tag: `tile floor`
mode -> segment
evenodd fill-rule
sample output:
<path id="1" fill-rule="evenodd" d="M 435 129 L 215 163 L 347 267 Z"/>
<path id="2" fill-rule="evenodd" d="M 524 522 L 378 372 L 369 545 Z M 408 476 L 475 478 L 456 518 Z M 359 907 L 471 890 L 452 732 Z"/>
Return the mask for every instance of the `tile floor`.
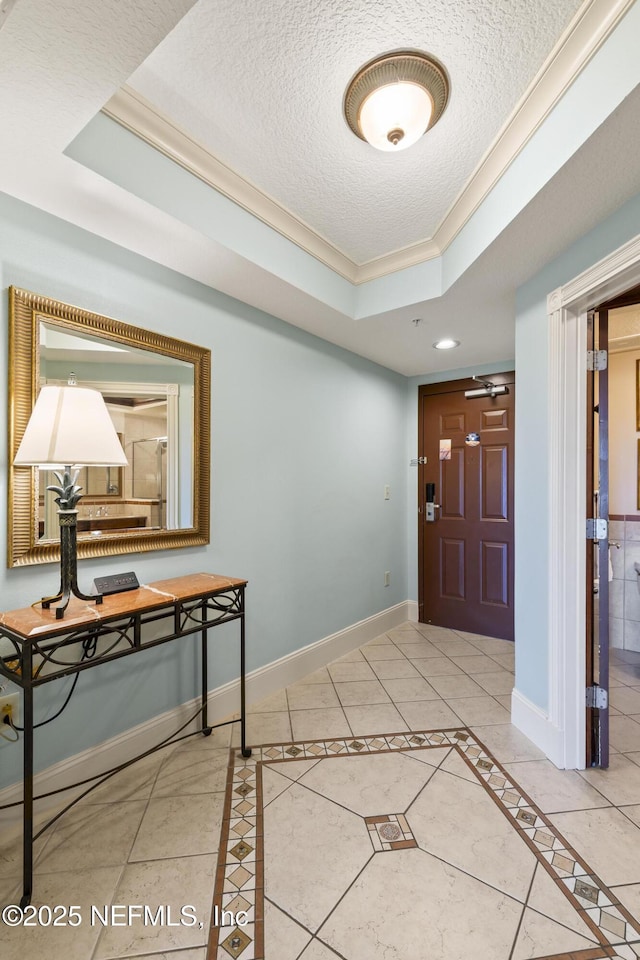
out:
<path id="1" fill-rule="evenodd" d="M 429 930 L 444 930 L 441 910 L 433 916 L 422 870 L 415 867 L 417 857 L 430 864 L 431 891 L 447 890 L 456 930 L 443 953 L 443 938 L 429 949 L 432 960 L 474 956 L 510 960 L 557 955 L 601 956 L 593 931 L 555 888 L 530 847 L 519 838 L 455 748 L 449 743 L 408 755 L 387 751 L 367 757 L 304 759 L 264 767 L 263 794 L 266 856 L 264 946 L 266 960 L 414 960 L 424 955 L 415 934 L 417 919 Z M 514 663 L 512 644 L 426 625 L 404 624 L 254 707 L 248 721 L 249 742 L 260 744 L 364 738 L 385 734 L 466 726 L 501 764 L 501 777 L 513 777 L 536 805 L 548 828 L 560 831 L 631 915 L 640 916 L 640 656 L 619 652 L 612 657 L 612 759 L 610 771 L 559 771 L 508 722 Z M 225 796 L 231 727 L 206 738 L 195 738 L 143 761 L 96 791 L 49 831 L 38 845 L 34 904 L 79 905 L 84 922 L 78 927 L 0 928 L 1 960 L 41 956 L 74 960 L 145 957 L 149 960 L 205 960 Z M 170 907 L 174 923 L 182 904 L 194 905 L 197 922 L 191 926 L 90 923 L 90 906 L 142 904 Z M 16 844 L 0 849 L 0 903 L 14 902 L 19 883 L 20 853 Z M 377 902 L 375 916 L 391 918 L 371 931 L 366 911 Z M 220 955 L 251 960 L 251 950 L 232 946 Z M 376 850 L 375 844 L 399 842 L 398 832 L 412 847 Z M 296 823 L 307 831 L 305 844 L 291 834 Z"/>

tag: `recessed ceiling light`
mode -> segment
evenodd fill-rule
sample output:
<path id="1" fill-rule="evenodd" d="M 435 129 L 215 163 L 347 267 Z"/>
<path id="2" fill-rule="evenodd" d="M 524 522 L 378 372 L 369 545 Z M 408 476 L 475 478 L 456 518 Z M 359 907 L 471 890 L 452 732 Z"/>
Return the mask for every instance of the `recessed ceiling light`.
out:
<path id="1" fill-rule="evenodd" d="M 444 350 L 455 348 L 460 345 L 460 341 L 449 338 L 443 338 L 433 343 L 433 346 L 435 349 Z"/>

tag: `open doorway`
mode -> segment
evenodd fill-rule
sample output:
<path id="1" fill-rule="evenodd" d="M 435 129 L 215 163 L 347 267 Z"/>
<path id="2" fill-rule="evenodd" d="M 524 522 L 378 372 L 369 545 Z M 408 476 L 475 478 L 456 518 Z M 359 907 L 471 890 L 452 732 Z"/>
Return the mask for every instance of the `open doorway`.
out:
<path id="1" fill-rule="evenodd" d="M 593 360 L 587 379 L 587 515 L 605 522 L 599 531 L 595 523 L 591 530 L 594 538 L 587 550 L 587 706 L 586 765 L 608 767 L 610 748 L 624 754 L 640 752 L 640 344 L 640 288 L 635 288 L 600 306 L 589 318 L 588 338 Z"/>
<path id="2" fill-rule="evenodd" d="M 546 408 L 548 412 L 545 451 L 545 514 L 543 555 L 546 587 L 545 599 L 547 696 L 544 708 L 530 700 L 515 687 L 512 699 L 512 721 L 560 768 L 584 768 L 586 755 L 585 732 L 585 666 L 586 555 L 587 539 L 585 535 L 586 469 L 586 385 L 587 313 L 596 306 L 607 302 L 640 284 L 640 234 L 547 295 L 548 390 Z"/>

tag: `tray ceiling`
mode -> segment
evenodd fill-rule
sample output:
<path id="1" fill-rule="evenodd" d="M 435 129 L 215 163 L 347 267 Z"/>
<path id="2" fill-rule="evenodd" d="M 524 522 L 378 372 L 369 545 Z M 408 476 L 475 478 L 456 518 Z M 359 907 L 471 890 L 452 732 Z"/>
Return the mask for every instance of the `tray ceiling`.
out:
<path id="1" fill-rule="evenodd" d="M 134 5 L 115 0 L 18 0 L 0 20 L 0 122 L 9 147 L 0 153 L 1 191 L 407 376 L 511 360 L 514 347 L 515 291 L 547 263 L 640 191 L 640 67 L 635 52 L 640 24 L 640 0 L 505 0 L 401 2 L 278 0 L 267 5 L 238 0 L 138 0 Z M 350 133 L 342 116 L 342 95 L 352 73 L 373 55 L 400 46 L 422 47 L 446 63 L 452 82 L 452 103 L 439 124 L 413 148 L 394 156 L 375 151 Z M 462 342 L 453 353 L 432 350 L 433 341 L 449 335 Z"/>
<path id="2" fill-rule="evenodd" d="M 580 6 L 580 0 L 457 0 L 401 0 L 352 0 L 275 0 L 266 6 L 245 0 L 200 0 L 130 78 L 129 85 L 220 160 L 289 210 L 358 265 L 432 237 Z M 449 72 L 452 90 L 449 105 L 438 125 L 410 149 L 394 155 L 382 154 L 353 136 L 342 116 L 342 100 L 348 80 L 363 63 L 382 52 L 403 47 L 423 49 L 439 58 Z"/>

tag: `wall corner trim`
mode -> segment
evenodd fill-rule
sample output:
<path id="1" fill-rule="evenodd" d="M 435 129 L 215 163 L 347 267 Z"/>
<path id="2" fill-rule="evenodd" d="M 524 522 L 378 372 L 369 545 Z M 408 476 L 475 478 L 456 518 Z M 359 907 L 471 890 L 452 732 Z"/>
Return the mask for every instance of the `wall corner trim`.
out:
<path id="1" fill-rule="evenodd" d="M 514 688 L 511 699 L 511 720 L 514 726 L 546 754 L 545 755 L 560 769 L 566 769 L 564 746 L 564 738 L 562 730 L 554 724 L 547 713 Z"/>

